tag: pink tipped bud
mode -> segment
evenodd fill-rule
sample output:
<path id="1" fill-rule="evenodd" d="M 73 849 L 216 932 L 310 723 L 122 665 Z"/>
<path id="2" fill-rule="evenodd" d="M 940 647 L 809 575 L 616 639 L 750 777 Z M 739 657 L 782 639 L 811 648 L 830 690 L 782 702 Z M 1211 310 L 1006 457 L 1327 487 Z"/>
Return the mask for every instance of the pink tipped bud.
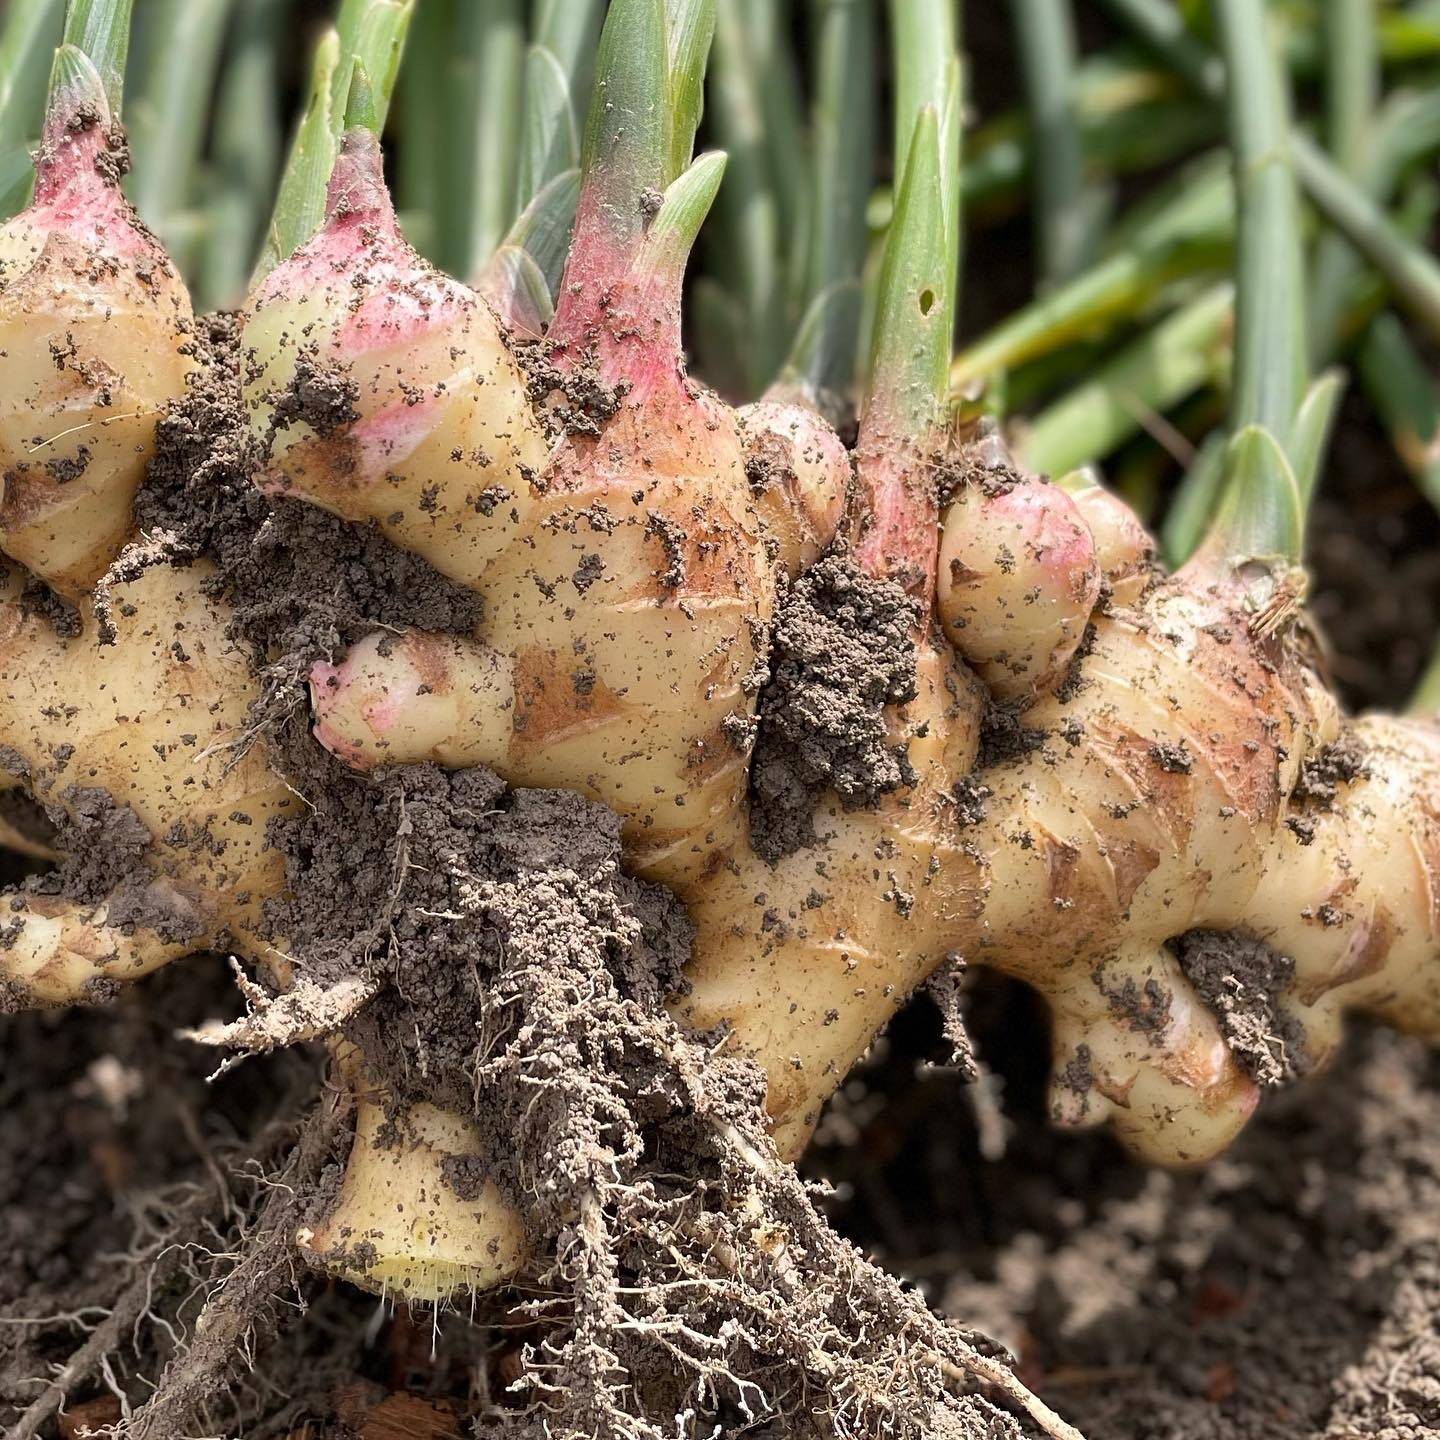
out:
<path id="1" fill-rule="evenodd" d="M 532 501 L 530 480 L 543 464 L 547 449 L 528 402 L 525 385 L 492 313 L 473 292 L 425 263 L 401 236 L 383 178 L 378 144 L 367 130 L 347 133 L 329 185 L 326 220 L 318 233 L 269 275 L 253 298 L 245 328 L 245 395 L 253 434 L 268 456 L 267 487 L 308 500 L 348 519 L 377 522 L 395 541 L 462 583 L 475 584 L 507 544 Z"/>
<path id="2" fill-rule="evenodd" d="M 347 764 L 359 770 L 428 761 L 454 766 L 503 763 L 510 738 L 513 688 L 510 661 L 463 637 L 410 631 L 401 635 L 375 634 L 355 644 L 338 666 L 322 663 L 314 666 L 309 677 L 316 740 Z"/>
<path id="3" fill-rule="evenodd" d="M 791 575 L 813 563 L 833 540 L 843 515 L 851 476 L 850 456 L 833 428 L 819 414 L 797 405 L 762 400 L 737 411 L 747 475 L 768 528 L 781 544 L 780 563 Z"/>
<path id="4" fill-rule="evenodd" d="M 0 512 L 0 547 L 63 594 L 76 599 L 93 587 L 130 535 L 132 498 L 143 478 L 161 411 L 184 391 L 191 313 L 189 296 L 156 239 L 141 226 L 118 186 L 124 168 L 123 137 L 112 127 L 101 97 L 82 101 L 62 90 L 54 100 L 36 163 L 35 201 L 0 231 L 0 467 L 5 487 Z"/>
<path id="5" fill-rule="evenodd" d="M 1074 502 L 1062 490 L 1036 479 L 1021 479 L 988 495 L 981 486 L 961 490 L 945 515 L 939 556 L 937 603 L 940 617 L 953 644 L 980 674 L 998 699 L 1009 700 L 1038 696 L 1063 677 L 1101 591 L 1095 543 Z"/>

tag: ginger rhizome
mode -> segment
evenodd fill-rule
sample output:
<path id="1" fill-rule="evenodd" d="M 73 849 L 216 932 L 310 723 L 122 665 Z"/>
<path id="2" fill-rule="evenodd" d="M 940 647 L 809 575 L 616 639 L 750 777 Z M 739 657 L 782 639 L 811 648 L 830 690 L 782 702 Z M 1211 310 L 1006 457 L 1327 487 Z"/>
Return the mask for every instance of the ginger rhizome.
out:
<path id="1" fill-rule="evenodd" d="M 722 157 L 691 159 L 694 119 L 656 100 L 674 85 L 661 5 L 616 6 L 601 45 L 573 238 L 547 333 L 520 343 L 480 295 L 423 263 L 400 235 L 371 130 L 351 127 L 331 176 L 324 225 L 250 296 L 231 382 L 242 392 L 256 506 L 311 506 L 375 531 L 477 601 L 478 621 L 441 628 L 383 623 L 304 667 L 314 741 L 360 776 L 420 765 L 493 771 L 512 787 L 570 790 L 615 812 L 627 878 L 666 887 L 684 905 L 694 937 L 673 1017 L 761 1071 L 776 1149 L 797 1155 L 831 1093 L 896 1009 L 950 955 L 1022 978 L 1048 1001 L 1056 1120 L 1111 1124 L 1134 1151 L 1161 1162 L 1198 1161 L 1221 1151 L 1253 1111 L 1267 1067 L 1239 1044 L 1187 937 L 1228 931 L 1285 958 L 1266 972 L 1273 1063 L 1298 1072 L 1326 1060 L 1347 1009 L 1440 1034 L 1440 739 L 1421 721 L 1340 716 L 1301 624 L 1284 556 L 1220 544 L 1164 577 L 1136 517 L 1087 475 L 1051 482 L 1018 472 L 995 437 L 952 425 L 943 394 L 954 308 L 956 94 L 942 91 L 910 112 L 854 450 L 816 412 L 772 397 L 738 412 L 685 374 L 679 325 L 685 260 L 721 178 Z M 196 949 L 229 945 L 263 973 L 254 1016 L 208 1038 L 254 1047 L 325 1036 L 358 1111 L 349 1166 L 330 1215 L 297 1238 L 305 1255 L 359 1283 L 425 1300 L 497 1282 L 538 1261 L 492 1136 L 458 1105 L 397 1092 L 360 1023 L 380 986 L 374 973 L 327 979 L 283 929 L 287 868 L 269 838 L 310 804 L 286 755 L 253 729 L 280 657 L 249 653 L 211 559 L 167 556 L 164 538 L 135 531 L 129 513 L 163 410 L 184 400 L 193 323 L 181 283 L 118 196 L 107 114 L 92 96 L 53 112 L 33 207 L 0 235 L 5 490 L 0 546 L 17 564 L 7 582 L 0 731 L 5 771 L 59 819 L 59 850 L 82 824 L 111 826 L 115 866 L 15 892 L 0 972 L 8 1005 L 77 1002 Z M 76 606 L 75 634 L 56 630 L 24 573 Z M 638 44 L 623 27 L 643 13 L 663 43 Z"/>

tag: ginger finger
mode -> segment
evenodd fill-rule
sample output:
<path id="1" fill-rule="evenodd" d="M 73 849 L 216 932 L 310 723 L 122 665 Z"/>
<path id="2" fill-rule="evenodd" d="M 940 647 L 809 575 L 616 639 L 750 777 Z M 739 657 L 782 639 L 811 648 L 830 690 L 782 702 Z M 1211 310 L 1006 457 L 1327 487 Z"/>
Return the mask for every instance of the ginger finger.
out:
<path id="1" fill-rule="evenodd" d="M 766 399 L 740 408 L 736 413 L 745 454 L 745 465 L 767 532 L 780 546 L 777 558 L 782 570 L 792 578 L 819 558 L 833 540 L 843 516 L 851 475 L 850 459 L 838 435 L 820 415 L 801 405 Z"/>
<path id="2" fill-rule="evenodd" d="M 1099 594 L 1101 577 L 1093 536 L 1074 501 L 1058 487 L 993 468 L 955 493 L 943 520 L 936 603 L 949 640 L 975 668 L 998 699 L 1027 701 L 1059 683 L 1081 640 Z"/>
<path id="3" fill-rule="evenodd" d="M 1081 470 L 1059 477 L 1055 482 L 1074 502 L 1091 533 L 1095 548 L 1096 561 L 1112 602 L 1121 605 L 1133 605 L 1156 577 L 1156 545 L 1138 518 L 1126 503 L 1104 487 L 1092 473 Z"/>
<path id="4" fill-rule="evenodd" d="M 75 958 L 48 972 L 43 999 L 52 1004 L 83 997 L 87 980 L 119 972 L 127 976 L 201 947 L 226 929 L 236 942 L 263 953 L 260 910 L 283 881 L 283 864 L 265 843 L 266 825 L 296 801 L 258 748 L 245 746 L 248 704 L 257 692 L 246 655 L 225 635 L 225 617 L 204 590 L 208 566 L 156 567 L 114 589 L 114 643 L 101 643 L 99 621 L 84 615 L 80 634 L 64 640 L 13 596 L 0 605 L 0 737 L 11 769 L 63 825 L 56 845 L 66 848 L 65 825 L 97 851 L 110 871 L 133 869 L 128 924 L 147 925 L 138 897 L 165 903 L 166 922 L 195 930 L 184 946 L 142 944 L 146 956 L 134 971 L 112 960 L 110 939 L 72 943 L 76 923 L 65 918 L 67 955 L 95 957 L 92 975 Z M 53 944 L 54 928 L 38 907 L 21 929 L 37 928 L 37 936 L 0 953 L 0 977 L 22 984 L 23 953 L 42 954 Z"/>
<path id="5" fill-rule="evenodd" d="M 318 1267 L 388 1296 L 430 1301 L 464 1287 L 486 1288 L 510 1278 L 522 1264 L 528 1246 L 522 1218 L 489 1180 L 475 1174 L 483 1165 L 476 1127 L 466 1119 L 424 1103 L 406 1108 L 398 1117 L 387 1117 L 383 1096 L 366 1086 L 354 1050 L 341 1046 L 340 1072 L 357 1091 L 356 1134 L 338 1198 L 323 1219 L 296 1232 L 299 1252 Z"/>
<path id="6" fill-rule="evenodd" d="M 1248 929 L 1293 961 L 1293 980 L 1276 996 L 1282 1010 L 1300 1030 L 1309 1065 L 1323 1064 L 1335 1051 L 1345 1011 L 1369 1013 L 1400 1029 L 1431 1037 L 1440 1035 L 1440 820 L 1433 799 L 1440 791 L 1440 733 L 1430 722 L 1370 715 L 1346 727 L 1337 743 L 1314 757 L 1288 825 L 1277 833 L 1252 906 Z"/>
<path id="7" fill-rule="evenodd" d="M 326 223 L 316 235 L 269 275 L 249 303 L 244 332 L 244 392 L 252 433 L 267 459 L 264 484 L 350 519 L 374 521 L 393 540 L 462 584 L 478 585 L 496 555 L 533 527 L 534 487 L 547 450 L 521 375 L 490 310 L 474 293 L 425 264 L 401 238 L 381 172 L 378 143 L 368 129 L 348 131 L 330 181 Z"/>
<path id="8" fill-rule="evenodd" d="M 0 969 L 0 1010 L 66 1004 L 82 998 L 93 1002 L 103 999 L 113 985 L 135 981 L 159 967 L 203 947 L 207 936 L 206 919 L 199 908 L 164 878 L 128 886 L 93 905 L 55 895 L 9 892 L 6 907 L 6 949 Z"/>
<path id="9" fill-rule="evenodd" d="M 158 243 L 140 225 L 118 186 L 124 145 L 98 80 L 84 56 L 66 46 L 61 52 L 62 79 L 52 96 L 37 166 L 32 205 L 0 230 L 0 466 L 5 486 L 0 508 L 0 547 L 70 600 L 78 600 L 96 583 L 131 532 L 131 504 L 153 450 L 156 422 L 165 403 L 183 389 L 192 316 L 188 294 Z"/>

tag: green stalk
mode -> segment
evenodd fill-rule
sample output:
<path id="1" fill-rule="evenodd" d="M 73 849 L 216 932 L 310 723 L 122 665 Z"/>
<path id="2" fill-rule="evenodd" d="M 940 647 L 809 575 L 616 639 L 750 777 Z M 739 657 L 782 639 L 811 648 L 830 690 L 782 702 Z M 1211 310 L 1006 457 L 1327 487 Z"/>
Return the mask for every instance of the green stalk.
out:
<path id="1" fill-rule="evenodd" d="M 568 81 L 558 58 L 544 45 L 531 44 L 525 60 L 523 109 L 519 125 L 513 207 L 518 215 L 549 182 L 563 172 L 579 168 L 579 126 Z"/>
<path id="2" fill-rule="evenodd" d="M 37 84 L 37 63 L 60 39 L 63 11 L 62 0 L 12 0 L 0 37 L 0 144 L 12 143 L 37 133 L 43 85 Z M 39 78 L 43 81 L 44 67 L 39 65 Z"/>
<path id="3" fill-rule="evenodd" d="M 920 630 L 927 626 L 934 592 L 937 536 L 937 501 L 930 475 L 935 449 L 943 435 L 948 372 L 958 281 L 958 149 L 960 70 L 954 10 L 949 0 L 892 0 L 897 128 L 909 124 L 905 161 L 897 166 L 898 188 L 876 289 L 869 374 L 861 409 L 850 520 L 854 560 L 863 573 L 895 579 L 917 600 Z"/>
<path id="4" fill-rule="evenodd" d="M 1050 288 L 1080 271 L 1094 255 L 1099 208 L 1098 197 L 1086 190 L 1082 138 L 1076 103 L 1076 44 L 1069 0 L 1013 0 L 1017 44 L 1031 122 L 1036 240 L 1041 288 Z"/>
<path id="5" fill-rule="evenodd" d="M 315 53 L 306 108 L 293 140 L 279 188 L 255 280 L 259 280 L 316 231 L 324 216 L 325 192 L 345 125 L 347 99 L 358 68 L 363 73 L 371 94 L 370 119 L 377 134 L 382 129 L 395 85 L 406 34 L 417 0 L 343 0 L 335 25 L 322 36 Z"/>
<path id="6" fill-rule="evenodd" d="M 408 37 L 396 90 L 397 123 L 405 141 L 399 148 L 395 179 L 395 193 L 401 224 L 408 240 L 431 261 L 445 267 L 441 235 L 449 232 L 448 207 L 465 200 L 452 194 L 447 178 L 447 155 L 452 145 L 450 74 L 454 61 L 454 0 L 427 0 L 418 7 Z"/>
<path id="7" fill-rule="evenodd" d="M 1305 386 L 1304 305 L 1304 263 L 1300 235 L 1299 197 L 1290 161 L 1288 103 L 1277 58 L 1266 29 L 1263 0 L 1215 0 L 1229 72 L 1228 107 L 1237 204 L 1237 308 L 1231 418 L 1233 434 L 1253 425 L 1268 430 L 1284 449 Z"/>
<path id="8" fill-rule="evenodd" d="M 1405 9 L 1387 8 L 1380 18 L 1379 31 L 1381 53 L 1387 62 L 1406 63 L 1433 59 L 1440 55 L 1440 7 L 1431 0 L 1414 4 Z"/>
<path id="9" fill-rule="evenodd" d="M 590 93 L 595 53 L 605 9 L 605 0 L 534 0 L 531 30 L 532 41 L 550 52 L 555 58 L 564 77 L 568 91 L 578 110 Z"/>
<path id="10" fill-rule="evenodd" d="M 217 190 L 211 204 L 216 216 L 203 245 L 195 297 L 200 310 L 239 303 L 259 246 L 266 211 L 279 169 L 282 141 L 276 102 L 279 84 L 279 48 L 292 0 L 247 0 L 238 13 L 234 41 L 228 52 L 217 99 L 212 162 Z"/>
<path id="11" fill-rule="evenodd" d="M 927 104 L 919 113 L 887 244 L 879 288 L 864 426 L 878 419 L 889 437 L 917 439 L 926 436 L 939 419 L 946 387 L 950 334 L 943 318 L 950 302 L 945 292 L 954 283 L 947 268 L 949 258 L 942 190 L 939 123 L 935 107 Z"/>
<path id="12" fill-rule="evenodd" d="M 1323 0 L 1327 144 L 1334 162 L 1347 177 L 1376 196 L 1379 192 L 1372 185 L 1366 188 L 1366 170 L 1372 124 L 1380 87 L 1380 73 L 1374 5 L 1353 0 Z M 1312 364 L 1321 365 L 1336 351 L 1345 295 L 1359 259 L 1346 239 L 1331 231 L 1322 236 L 1315 257 L 1309 320 Z"/>
<path id="13" fill-rule="evenodd" d="M 76 48 L 87 57 L 97 72 L 113 117 L 118 118 L 120 113 L 131 26 L 132 0 L 67 0 L 63 43 Z"/>
<path id="14" fill-rule="evenodd" d="M 813 122 L 814 139 L 808 233 L 801 297 L 804 315 L 778 382 L 778 389 L 793 398 L 802 398 L 838 421 L 846 407 L 857 365 L 860 318 L 860 278 L 865 259 L 867 237 L 865 210 L 872 183 L 876 95 L 874 71 L 869 62 L 876 36 L 871 0 L 817 0 Z"/>
<path id="15" fill-rule="evenodd" d="M 1230 254 L 1233 219 L 1232 189 L 1218 162 L 1187 171 L 1166 205 L 1147 218 L 1145 225 L 1128 236 L 1124 247 L 1057 289 L 1010 315 L 953 360 L 949 379 L 953 390 L 969 387 L 1077 341 L 1091 338 L 1119 320 L 1136 315 L 1175 279 L 1223 267 Z"/>
<path id="16" fill-rule="evenodd" d="M 1216 0 L 1215 7 L 1227 72 L 1227 107 L 1237 198 L 1237 305 L 1228 445 L 1222 494 L 1196 559 L 1202 565 L 1238 573 L 1241 560 L 1265 559 L 1264 573 L 1245 571 L 1247 591 L 1258 606 L 1268 601 L 1281 568 L 1298 564 L 1303 544 L 1305 490 L 1294 463 L 1300 448 L 1297 423 L 1307 379 L 1304 333 L 1304 259 L 1300 236 L 1299 195 L 1291 163 L 1288 99 L 1279 53 L 1268 32 L 1264 0 Z"/>
<path id="17" fill-rule="evenodd" d="M 960 260 L 960 196 L 959 173 L 960 136 L 963 119 L 958 55 L 959 27 L 956 0 L 890 0 L 892 47 L 895 58 L 893 170 L 898 185 L 905 174 L 916 118 L 925 104 L 936 108 L 940 196 L 946 245 L 954 254 L 955 275 L 943 288 L 942 295 L 952 326 Z"/>
<path id="18" fill-rule="evenodd" d="M 1027 468 L 1039 473 L 1056 474 L 1098 462 L 1125 440 L 1206 384 L 1217 382 L 1225 374 L 1232 321 L 1233 287 L 1227 282 L 1212 288 L 1161 322 L 1099 368 L 1090 380 L 1070 391 L 1031 420 L 1019 438 L 1019 452 Z"/>
<path id="19" fill-rule="evenodd" d="M 1440 262 L 1409 240 L 1372 200 L 1343 175 L 1318 146 L 1298 131 L 1290 140 L 1295 172 L 1314 205 L 1386 279 L 1400 302 L 1434 336 L 1440 339 Z M 1204 95 L 1217 100 L 1224 94 L 1224 70 L 1205 46 L 1186 30 L 1179 14 L 1166 0 L 1105 0 L 1112 11 Z"/>
<path id="20" fill-rule="evenodd" d="M 59 41 L 62 32 L 63 0 L 12 0 L 0 36 L 0 223 L 26 205 L 33 177 L 30 151 L 40 134 L 48 70 L 47 58 Z"/>
<path id="21" fill-rule="evenodd" d="M 1368 328 L 1355 356 L 1362 385 L 1389 433 L 1394 446 L 1424 494 L 1440 510 L 1440 398 L 1431 369 L 1419 355 L 1401 323 L 1392 313 L 1379 315 Z"/>
<path id="22" fill-rule="evenodd" d="M 1226 478 L 1228 439 L 1223 427 L 1217 427 L 1208 434 L 1197 450 L 1166 511 L 1159 538 L 1162 558 L 1173 571 L 1185 563 L 1200 545 L 1213 516 Z"/>
<path id="23" fill-rule="evenodd" d="M 795 235 L 783 225 L 780 200 L 780 177 L 773 171 L 766 139 L 766 121 L 759 48 L 764 39 L 751 26 L 752 6 L 733 2 L 718 7 L 710 90 L 718 139 L 730 158 L 726 181 L 718 199 L 723 231 L 719 255 L 747 339 L 742 354 L 746 394 L 756 394 L 769 382 L 781 362 L 794 319 L 787 312 L 785 248 Z"/>
<path id="24" fill-rule="evenodd" d="M 1207 383 L 1225 383 L 1229 332 L 1232 324 L 1228 303 L 1215 311 L 1201 295 L 1099 366 L 1078 388 L 1059 397 L 1031 421 L 1026 457 L 1032 468 L 1053 472 L 1071 465 L 1098 463 L 1144 428 L 1147 416 L 1159 416 Z M 1344 324 L 1346 336 L 1363 331 L 1382 303 L 1384 294 L 1372 271 L 1367 271 L 1352 284 Z M 1029 390 L 1032 375 L 1047 363 L 1043 361 L 1019 372 Z M 1434 211 L 1428 207 L 1420 218 L 1428 222 Z"/>
<path id="25" fill-rule="evenodd" d="M 1219 136 L 1220 128 L 1211 105 L 1193 95 L 1177 76 L 1148 62 L 1142 65 L 1126 54 L 1101 54 L 1085 58 L 1074 70 L 1074 120 L 1079 127 L 1084 164 L 1090 175 L 1120 176 L 1173 162 Z M 963 206 L 998 215 L 1020 207 L 1033 173 L 1035 144 L 1028 115 L 1018 110 L 1000 115 L 967 135 L 962 187 Z"/>
<path id="26" fill-rule="evenodd" d="M 191 268 L 177 249 L 170 227 L 173 217 L 196 202 L 197 171 L 221 47 L 233 0 L 151 0 L 141 11 L 141 23 L 147 33 L 146 63 L 133 88 L 126 122 L 132 142 L 133 164 L 125 188 L 142 219 L 155 228 L 185 270 Z"/>
<path id="27" fill-rule="evenodd" d="M 603 348 L 622 342 L 602 320 L 611 288 L 630 274 L 640 257 L 649 230 L 659 221 L 654 204 L 688 166 L 702 106 L 705 66 L 715 26 L 715 0 L 612 0 L 601 35 L 582 150 L 580 197 L 551 337 L 561 345 L 595 342 Z M 664 281 L 674 284 L 675 340 L 678 348 L 679 272 Z M 687 201 L 686 224 L 696 218 Z M 636 274 L 636 284 L 657 278 Z M 708 160 L 705 175 L 718 177 Z"/>
<path id="28" fill-rule="evenodd" d="M 457 118 L 458 134 L 471 136 L 469 145 L 462 145 L 456 156 L 459 173 L 452 175 L 452 184 L 469 178 L 470 207 L 460 216 L 466 228 L 463 237 L 457 236 L 453 250 L 461 275 L 475 272 L 494 251 L 514 217 L 522 87 L 525 70 L 525 34 L 521 0 L 470 0 L 460 6 L 458 46 L 471 63 L 464 72 L 473 89 L 468 97 L 469 124 Z"/>
<path id="29" fill-rule="evenodd" d="M 750 51 L 758 81 L 767 168 L 774 181 L 782 235 L 790 251 L 799 251 L 794 242 L 809 221 L 807 201 L 809 191 L 804 120 L 799 100 L 802 86 L 789 40 L 793 0 L 737 0 L 736 9 L 745 16 Z M 790 283 L 798 283 L 801 255 L 796 253 Z"/>

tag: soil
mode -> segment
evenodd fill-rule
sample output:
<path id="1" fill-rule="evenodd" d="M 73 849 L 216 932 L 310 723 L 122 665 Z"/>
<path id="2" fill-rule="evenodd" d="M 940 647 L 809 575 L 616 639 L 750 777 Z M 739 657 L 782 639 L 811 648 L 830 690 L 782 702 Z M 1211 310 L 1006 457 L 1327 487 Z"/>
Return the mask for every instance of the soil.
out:
<path id="1" fill-rule="evenodd" d="M 770 653 L 771 675 L 760 695 L 758 732 L 751 762 L 751 836 L 757 852 L 771 861 L 815 843 L 813 812 L 821 793 L 832 789 L 847 807 L 868 806 L 911 780 L 905 750 L 888 739 L 884 708 L 915 698 L 917 682 L 914 603 L 898 583 L 863 575 L 843 553 L 821 559 L 782 596 L 775 616 Z"/>
<path id="2" fill-rule="evenodd" d="M 939 1016 L 925 1004 L 912 1005 L 826 1117 L 808 1168 L 841 1187 L 836 1221 L 950 1313 L 964 1316 L 1021 1355 L 1021 1376 L 1092 1440 L 1411 1440 L 1440 1434 L 1440 1058 L 1417 1042 L 1360 1026 L 1326 1075 L 1266 1098 L 1255 1121 L 1224 1159 L 1194 1173 L 1171 1173 L 1135 1165 L 1106 1136 L 1058 1134 L 1046 1121 L 1044 1048 L 1025 1020 L 1043 1037 L 1043 1015 L 1020 988 L 989 980 L 968 994 L 967 1018 L 983 1074 L 974 1085 L 921 1061 L 943 1049 Z"/>

